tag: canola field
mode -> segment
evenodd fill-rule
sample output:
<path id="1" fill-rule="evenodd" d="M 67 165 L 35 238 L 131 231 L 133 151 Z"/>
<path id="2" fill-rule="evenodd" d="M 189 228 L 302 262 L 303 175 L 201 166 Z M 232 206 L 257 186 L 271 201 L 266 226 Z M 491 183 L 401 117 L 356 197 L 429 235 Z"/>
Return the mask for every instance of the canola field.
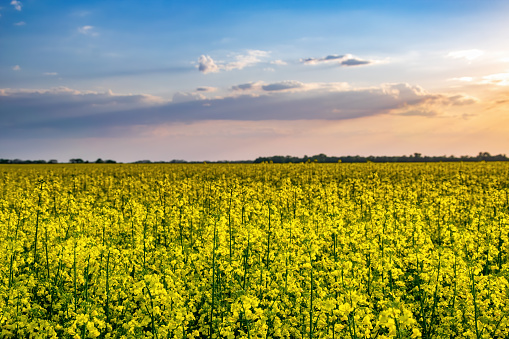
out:
<path id="1" fill-rule="evenodd" d="M 509 163 L 480 163 L 388 164 L 285 164 L 15 165 L 0 165 L 0 338 L 411 338 L 509 338 Z"/>

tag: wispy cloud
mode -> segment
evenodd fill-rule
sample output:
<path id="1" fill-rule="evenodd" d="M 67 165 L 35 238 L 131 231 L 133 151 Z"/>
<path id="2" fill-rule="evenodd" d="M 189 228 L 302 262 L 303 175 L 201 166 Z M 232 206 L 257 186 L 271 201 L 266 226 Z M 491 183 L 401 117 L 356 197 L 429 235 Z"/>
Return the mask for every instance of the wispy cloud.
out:
<path id="1" fill-rule="evenodd" d="M 21 21 L 13 24 L 16 26 L 23 26 L 27 24 L 23 21 Z"/>
<path id="2" fill-rule="evenodd" d="M 44 72 L 43 75 L 50 76 L 55 76 L 59 74 L 56 72 Z"/>
<path id="3" fill-rule="evenodd" d="M 21 70 L 21 67 L 18 65 L 16 65 L 12 67 L 12 70 L 17 71 Z"/>
<path id="4" fill-rule="evenodd" d="M 367 65 L 375 62 L 371 60 L 365 60 L 354 56 L 350 54 L 345 55 L 329 55 L 325 57 L 319 58 L 309 58 L 301 59 L 300 62 L 306 64 L 310 65 L 314 65 L 326 63 L 337 64 L 343 66 L 354 66 Z"/>
<path id="5" fill-rule="evenodd" d="M 474 78 L 472 77 L 468 77 L 464 76 L 466 77 L 458 77 L 449 79 L 449 81 L 453 81 L 466 82 L 470 82 L 474 81 Z"/>
<path id="6" fill-rule="evenodd" d="M 240 70 L 246 67 L 253 66 L 261 62 L 263 58 L 269 57 L 270 52 L 266 51 L 256 50 L 248 50 L 246 54 L 239 54 L 233 55 L 233 60 L 227 62 L 223 61 L 217 62 L 212 59 L 209 55 L 201 55 L 198 60 L 198 70 L 204 74 L 211 73 L 216 73 L 220 71 Z"/>
<path id="7" fill-rule="evenodd" d="M 232 86 L 231 89 L 233 91 L 242 91 L 251 90 L 257 88 L 261 88 L 261 83 L 259 82 L 255 83 L 251 82 L 253 83 L 246 83 Z"/>
<path id="8" fill-rule="evenodd" d="M 447 54 L 446 57 L 450 58 L 459 59 L 464 59 L 468 61 L 472 61 L 484 55 L 485 53 L 484 51 L 477 49 L 469 49 L 471 50 L 466 50 L 452 51 Z"/>
<path id="9" fill-rule="evenodd" d="M 94 26 L 86 25 L 78 28 L 78 32 L 85 35 L 94 36 L 96 36 L 100 35 L 96 31 Z"/>
<path id="10" fill-rule="evenodd" d="M 274 60 L 269 63 L 275 65 L 283 66 L 287 65 L 287 62 L 286 62 L 282 60 Z"/>
<path id="11" fill-rule="evenodd" d="M 321 58 L 308 58 L 299 60 L 303 63 L 310 64 L 316 64 L 325 62 L 329 62 L 341 60 L 346 56 L 342 55 L 328 55 L 328 56 Z"/>
<path id="12" fill-rule="evenodd" d="M 71 15 L 81 17 L 85 17 L 91 14 L 91 12 L 86 10 L 76 10 L 78 11 L 74 11 Z"/>
<path id="13" fill-rule="evenodd" d="M 260 81 L 236 85 L 231 87 L 230 90 L 234 92 L 238 92 L 255 96 L 271 93 L 282 93 L 309 92 L 313 91 L 320 92 L 335 92 L 348 90 L 352 88 L 346 83 L 337 82 L 317 83 L 305 83 L 294 80 L 288 80 L 272 83 L 265 83 Z"/>
<path id="14" fill-rule="evenodd" d="M 452 78 L 448 81 L 453 81 L 470 83 L 480 85 L 478 84 L 486 85 L 505 86 L 509 86 L 509 72 L 502 73 L 498 73 L 477 77 L 464 77 Z"/>
<path id="15" fill-rule="evenodd" d="M 500 86 L 509 86 L 509 73 L 496 73 L 498 74 L 493 74 L 485 76 L 482 77 L 481 83 L 486 84 L 492 84 Z"/>
<path id="16" fill-rule="evenodd" d="M 203 100 L 206 98 L 203 94 L 197 93 L 177 92 L 177 93 L 173 95 L 172 103 L 180 103 L 194 101 Z"/>
<path id="17" fill-rule="evenodd" d="M 17 11 L 21 11 L 22 9 L 22 4 L 21 2 L 16 0 L 12 0 L 10 4 L 14 6 L 14 7 Z"/>
<path id="18" fill-rule="evenodd" d="M 196 91 L 201 92 L 213 92 L 217 91 L 217 88 L 215 87 L 204 86 L 196 88 Z"/>

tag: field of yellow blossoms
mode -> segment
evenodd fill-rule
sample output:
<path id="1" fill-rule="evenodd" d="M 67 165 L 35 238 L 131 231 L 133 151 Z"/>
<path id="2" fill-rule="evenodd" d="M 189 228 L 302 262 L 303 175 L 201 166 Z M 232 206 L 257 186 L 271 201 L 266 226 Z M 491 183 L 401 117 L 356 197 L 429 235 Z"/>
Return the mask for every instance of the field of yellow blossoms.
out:
<path id="1" fill-rule="evenodd" d="M 395 338 L 509 338 L 509 163 L 476 163 L 352 164 L 270 164 L 6 165 L 0 167 L 0 338 Z"/>

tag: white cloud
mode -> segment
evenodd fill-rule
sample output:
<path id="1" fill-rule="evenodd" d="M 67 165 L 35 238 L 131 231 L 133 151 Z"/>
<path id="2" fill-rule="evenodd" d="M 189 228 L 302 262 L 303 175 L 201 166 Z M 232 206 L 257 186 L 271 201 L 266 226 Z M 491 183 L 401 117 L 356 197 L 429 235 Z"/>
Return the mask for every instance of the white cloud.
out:
<path id="1" fill-rule="evenodd" d="M 288 64 L 286 63 L 288 62 L 286 62 L 282 60 L 274 60 L 270 62 L 270 64 L 283 66 Z"/>
<path id="2" fill-rule="evenodd" d="M 23 26 L 27 24 L 23 21 L 21 21 L 13 24 L 16 26 Z"/>
<path id="3" fill-rule="evenodd" d="M 44 72 L 43 75 L 50 76 L 55 76 L 59 74 L 56 72 Z"/>
<path id="4" fill-rule="evenodd" d="M 445 56 L 447 57 L 457 59 L 465 59 L 468 61 L 472 61 L 484 55 L 485 53 L 484 51 L 477 49 L 469 49 L 471 50 L 466 50 L 454 51 L 450 52 Z"/>
<path id="5" fill-rule="evenodd" d="M 213 60 L 210 56 L 206 55 L 201 55 L 198 60 L 198 67 L 199 71 L 205 74 L 210 73 L 216 73 L 222 71 L 240 70 L 246 67 L 250 67 L 262 62 L 262 58 L 265 58 L 269 56 L 270 52 L 266 51 L 256 50 L 248 50 L 246 54 L 239 54 L 233 55 L 234 61 L 226 62 L 217 62 Z"/>
<path id="6" fill-rule="evenodd" d="M 268 57 L 270 52 L 258 50 L 248 50 L 246 55 L 235 55 L 236 61 L 225 64 L 225 70 L 243 69 L 245 67 L 252 66 L 262 61 L 260 58 Z"/>
<path id="7" fill-rule="evenodd" d="M 198 60 L 198 61 L 199 66 L 198 67 L 199 71 L 204 73 L 205 74 L 210 73 L 214 73 L 219 72 L 220 68 L 218 65 L 216 65 L 214 61 L 210 56 L 206 55 L 201 55 Z"/>
<path id="8" fill-rule="evenodd" d="M 14 7 L 17 11 L 21 11 L 22 9 L 22 4 L 21 2 L 16 0 L 12 0 L 10 4 L 14 6 Z"/>
<path id="9" fill-rule="evenodd" d="M 21 70 L 21 67 L 18 65 L 16 65 L 12 67 L 12 70 L 17 71 Z"/>
<path id="10" fill-rule="evenodd" d="M 78 28 L 78 32 L 85 35 L 94 36 L 98 36 L 98 34 L 95 30 L 94 26 L 86 25 Z"/>
<path id="11" fill-rule="evenodd" d="M 509 73 L 500 73 L 496 74 L 493 74 L 485 76 L 482 77 L 481 83 L 486 84 L 492 84 L 500 86 L 509 86 Z"/>

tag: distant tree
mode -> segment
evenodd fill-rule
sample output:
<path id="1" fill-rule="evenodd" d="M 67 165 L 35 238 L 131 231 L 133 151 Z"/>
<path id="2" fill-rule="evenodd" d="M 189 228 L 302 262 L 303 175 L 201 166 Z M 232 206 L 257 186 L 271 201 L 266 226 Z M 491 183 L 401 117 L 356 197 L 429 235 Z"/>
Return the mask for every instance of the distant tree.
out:
<path id="1" fill-rule="evenodd" d="M 58 160 L 54 159 L 52 159 L 48 161 L 48 164 L 57 164 L 58 162 Z"/>
<path id="2" fill-rule="evenodd" d="M 84 163 L 84 161 L 80 158 L 73 158 L 68 161 L 71 163 Z"/>
<path id="3" fill-rule="evenodd" d="M 100 158 L 99 158 L 94 162 L 97 163 L 104 163 L 104 161 Z"/>
<path id="4" fill-rule="evenodd" d="M 104 162 L 106 163 L 112 164 L 116 163 L 116 161 L 109 159 Z"/>

